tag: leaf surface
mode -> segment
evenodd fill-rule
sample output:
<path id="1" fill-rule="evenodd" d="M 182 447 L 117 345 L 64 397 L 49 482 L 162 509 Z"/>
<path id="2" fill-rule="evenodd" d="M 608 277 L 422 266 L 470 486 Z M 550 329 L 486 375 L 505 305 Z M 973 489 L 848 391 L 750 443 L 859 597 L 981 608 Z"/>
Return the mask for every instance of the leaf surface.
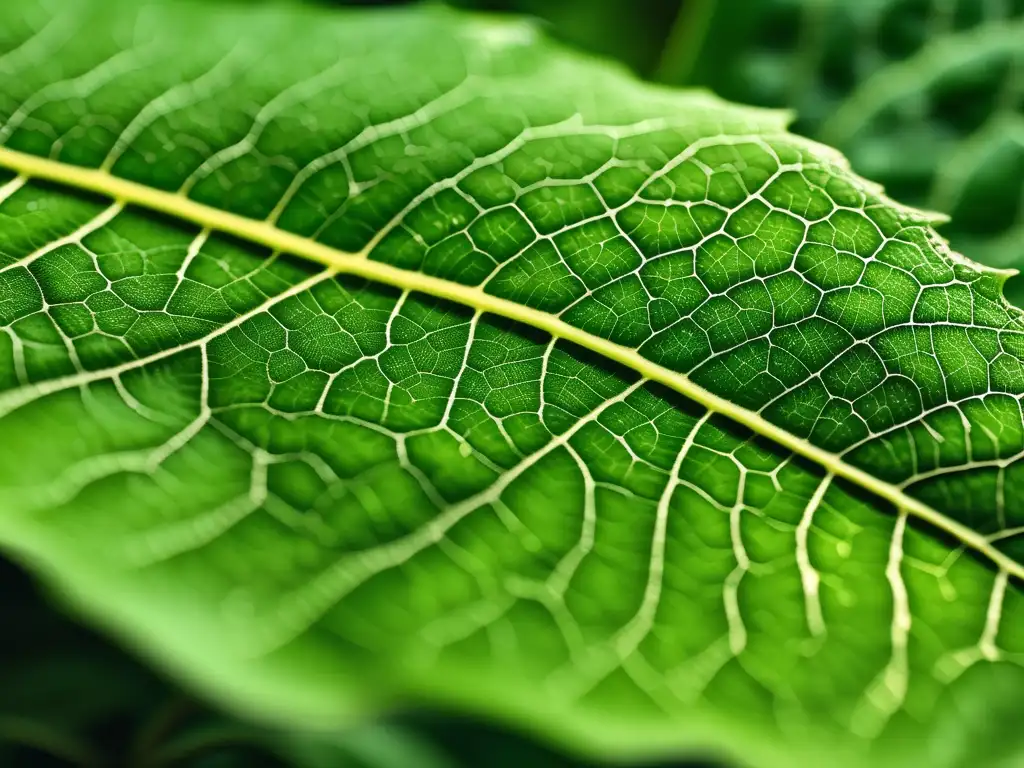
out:
<path id="1" fill-rule="evenodd" d="M 833 151 L 786 133 L 783 114 L 730 105 L 708 95 L 645 86 L 607 65 L 557 49 L 527 24 L 439 12 L 341 13 L 272 4 L 91 2 L 6 5 L 0 12 L 0 198 L 0 539 L 93 617 L 199 687 L 240 709 L 291 724 L 328 724 L 397 703 L 443 703 L 502 716 L 586 748 L 632 754 L 715 748 L 754 765 L 793 765 L 827 755 L 829 764 L 979 764 L 1018 754 L 1024 651 L 1024 420 L 1024 319 L 1001 298 L 1003 277 L 952 253 L 931 227 L 933 218 L 892 202 Z"/>

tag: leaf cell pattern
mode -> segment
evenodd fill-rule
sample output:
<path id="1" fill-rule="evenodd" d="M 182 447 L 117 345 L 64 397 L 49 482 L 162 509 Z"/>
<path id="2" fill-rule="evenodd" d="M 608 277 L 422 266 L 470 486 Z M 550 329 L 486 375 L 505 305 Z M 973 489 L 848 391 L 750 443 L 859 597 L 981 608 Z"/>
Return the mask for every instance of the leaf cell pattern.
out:
<path id="1" fill-rule="evenodd" d="M 690 745 L 719 747 L 768 766 L 827 748 L 838 764 L 940 754 L 949 766 L 969 757 L 961 741 L 987 727 L 962 716 L 964 697 L 1019 714 L 1020 696 L 998 692 L 1024 677 L 1024 414 L 1024 322 L 1001 297 L 1004 278 L 950 251 L 926 215 L 893 203 L 830 150 L 786 133 L 781 115 L 642 85 L 607 65 L 556 50 L 528 24 L 426 12 L 342 15 L 302 8 L 38 2 L 0 10 L 0 223 L 0 539 L 57 581 L 86 608 L 189 676 L 213 675 L 215 692 L 281 718 L 325 718 L 398 699 L 450 699 L 635 752 Z M 301 237 L 295 255 L 262 247 L 267 230 Z M 247 224 L 225 232 L 192 214 L 212 210 Z M 70 181 L 79 167 L 97 169 L 93 190 Z M 313 264 L 318 245 L 336 255 L 326 267 Z"/>

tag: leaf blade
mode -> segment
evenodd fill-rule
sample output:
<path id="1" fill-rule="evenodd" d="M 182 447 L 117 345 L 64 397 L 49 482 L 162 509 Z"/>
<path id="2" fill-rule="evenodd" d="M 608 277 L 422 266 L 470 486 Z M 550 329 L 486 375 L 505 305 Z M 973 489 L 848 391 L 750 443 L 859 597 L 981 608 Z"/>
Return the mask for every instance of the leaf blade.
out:
<path id="1" fill-rule="evenodd" d="M 5 424 L 22 442 L 5 478 L 6 538 L 112 621 L 205 685 L 279 717 L 334 717 L 396 695 L 461 701 L 533 722 L 540 689 L 549 726 L 631 750 L 691 743 L 744 750 L 766 764 L 791 761 L 796 740 L 773 747 L 779 716 L 850 764 L 883 727 L 927 738 L 914 714 L 933 712 L 956 683 L 937 679 L 929 667 L 944 658 L 951 675 L 1016 651 L 1019 589 L 997 586 L 1014 565 L 1009 523 L 990 518 L 1013 511 L 973 463 L 1013 461 L 1014 434 L 992 430 L 1021 381 L 1006 370 L 1007 397 L 975 392 L 978 365 L 962 349 L 1011 367 L 1019 318 L 1001 306 L 984 273 L 950 255 L 919 216 L 855 178 L 833 152 L 781 134 L 780 116 L 641 87 L 599 65 L 551 51 L 528 30 L 420 13 L 405 17 L 311 15 L 327 40 L 358 47 L 398 34 L 421 53 L 441 36 L 481 68 L 485 102 L 465 101 L 446 59 L 424 79 L 402 64 L 416 98 L 363 123 L 314 124 L 299 143 L 302 112 L 348 120 L 337 93 L 269 80 L 275 67 L 254 65 L 264 105 L 235 112 L 226 94 L 206 91 L 230 40 L 187 80 L 202 99 L 163 113 L 142 103 L 108 109 L 150 153 L 175 124 L 179 138 L 150 162 L 111 131 L 60 144 L 57 166 L 85 187 L 174 214 L 175 223 L 130 206 L 79 239 L 14 258 L 8 273 L 33 277 L 42 300 L 15 307 L 9 361 L 21 343 L 23 375 Z M 793 394 L 770 378 L 858 403 L 866 439 L 839 435 L 875 488 L 909 487 L 888 499 L 920 511 L 921 493 L 998 560 L 996 568 L 960 556 L 956 547 L 784 450 L 803 445 L 795 412 L 754 413 Z M 25 129 L 42 102 L 9 112 L 5 154 L 44 177 L 49 161 L 25 159 L 47 131 Z M 932 460 L 936 474 L 900 476 L 899 438 L 949 452 Z M 232 128 L 199 156 L 181 138 L 212 113 Z M 75 196 L 29 183 L 5 203 L 58 209 Z M 991 460 L 940 421 L 956 414 L 994 435 Z M 251 242 L 341 265 L 371 282 L 325 272 L 252 247 Z M 902 362 L 916 324 L 930 334 L 937 368 Z M 342 76 L 342 103 L 351 104 L 352 73 L 303 38 L 316 69 Z M 137 71 L 116 56 L 74 75 L 91 84 Z M 270 14 L 251 21 L 223 12 L 259 41 L 285 37 Z M 573 93 L 598 88 L 602 97 L 567 104 L 536 87 L 559 76 Z M 182 29 L 190 12 L 153 5 L 153 28 Z M 362 82 L 366 103 L 393 74 L 385 61 Z M 687 400 L 637 379 L 636 366 L 684 388 Z M 933 411 L 915 415 L 903 380 L 920 383 Z M 833 457 L 835 433 L 809 430 L 806 445 Z M 757 350 L 769 305 L 768 337 L 789 356 L 776 360 Z M 859 660 L 842 629 L 860 624 L 870 642 Z M 492 666 L 512 641 L 526 646 L 507 671 Z M 927 612 L 951 588 L 961 613 Z M 111 169 L 126 180 L 72 168 L 67 160 Z M 82 371 L 60 378 L 59 346 Z M 773 617 L 761 610 L 778 590 L 788 596 Z M 982 491 L 960 508 L 962 478 Z M 920 282 L 915 310 L 902 273 Z M 628 349 L 634 371 L 608 364 Z M 602 354 L 536 334 L 539 327 Z M 441 300 L 472 297 L 470 312 Z M 684 348 L 705 333 L 707 353 Z M 160 192 L 181 183 L 191 199 Z M 776 424 L 758 437 L 742 426 Z M 808 716 L 827 701 L 833 717 Z M 342 245 L 365 256 L 336 259 Z"/>

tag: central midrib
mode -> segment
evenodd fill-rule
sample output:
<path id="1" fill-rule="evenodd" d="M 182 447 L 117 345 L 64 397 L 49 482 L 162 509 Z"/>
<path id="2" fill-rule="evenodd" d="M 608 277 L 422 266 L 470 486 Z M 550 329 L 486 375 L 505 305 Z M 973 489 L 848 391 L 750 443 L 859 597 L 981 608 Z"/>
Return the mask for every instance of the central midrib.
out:
<path id="1" fill-rule="evenodd" d="M 644 358 L 637 351 L 583 331 L 550 314 L 489 294 L 480 289 L 368 259 L 366 252 L 347 253 L 264 222 L 227 212 L 192 200 L 187 197 L 116 177 L 103 171 L 80 167 L 0 147 L 0 165 L 26 177 L 42 179 L 80 190 L 87 190 L 127 204 L 156 212 L 259 245 L 320 263 L 339 273 L 354 275 L 402 289 L 430 295 L 528 325 L 587 349 L 639 373 L 643 378 L 659 383 L 815 463 L 833 475 L 845 479 L 945 532 L 991 560 L 998 568 L 1024 581 L 1024 566 L 991 545 L 982 535 L 886 482 L 770 422 L 755 412 L 741 407 L 701 387 L 686 376 Z"/>

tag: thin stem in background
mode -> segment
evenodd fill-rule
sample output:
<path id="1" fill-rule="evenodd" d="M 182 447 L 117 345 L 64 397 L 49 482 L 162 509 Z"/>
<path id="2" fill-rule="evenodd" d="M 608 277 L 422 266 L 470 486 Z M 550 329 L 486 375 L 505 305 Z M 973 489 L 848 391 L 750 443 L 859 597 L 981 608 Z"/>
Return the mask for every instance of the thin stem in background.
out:
<path id="1" fill-rule="evenodd" d="M 652 79 L 661 82 L 682 85 L 689 84 L 719 0 L 682 0 L 675 20 L 671 28 L 660 58 L 652 74 Z"/>

